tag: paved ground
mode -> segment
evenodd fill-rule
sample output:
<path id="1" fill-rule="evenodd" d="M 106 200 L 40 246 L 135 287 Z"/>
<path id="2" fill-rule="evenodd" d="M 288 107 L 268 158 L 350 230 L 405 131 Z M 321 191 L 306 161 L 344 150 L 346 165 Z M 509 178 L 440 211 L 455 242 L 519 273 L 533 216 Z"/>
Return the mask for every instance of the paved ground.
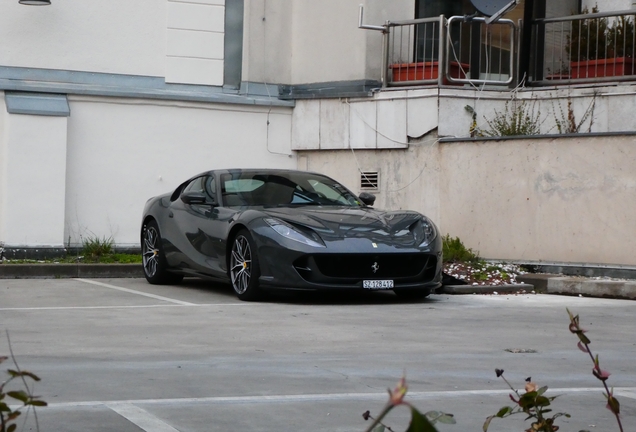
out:
<path id="1" fill-rule="evenodd" d="M 403 303 L 390 292 L 322 295 L 302 293 L 280 294 L 263 303 L 239 303 L 228 288 L 194 280 L 177 287 L 155 287 L 140 279 L 58 280 L 0 280 L 0 329 L 8 329 L 19 364 L 44 378 L 35 391 L 52 405 L 37 412 L 41 431 L 330 431 L 363 431 L 366 424 L 360 415 L 367 409 L 378 413 L 386 397 L 386 388 L 395 384 L 405 370 L 410 387 L 408 399 L 423 410 L 439 409 L 456 414 L 458 426 L 440 426 L 440 431 L 480 431 L 484 419 L 509 401 L 504 383 L 495 378 L 494 368 L 504 368 L 508 378 L 521 388 L 527 375 L 559 395 L 554 408 L 572 413 L 572 419 L 563 422 L 562 430 L 617 431 L 599 388 L 599 382 L 592 377 L 590 360 L 576 348 L 576 340 L 567 330 L 566 306 L 579 313 L 604 367 L 612 373 L 610 381 L 621 401 L 625 431 L 636 431 L 636 301 L 541 295 L 481 296 L 436 295 L 420 303 Z M 522 430 L 519 419 L 494 422 L 491 432 Z M 396 431 L 406 429 L 407 411 L 397 411 L 388 421 Z M 0 354 L 7 354 L 7 339 L 0 335 Z M 511 353 L 505 349 L 531 349 L 537 353 Z M 24 430 L 33 427 L 31 415 Z"/>

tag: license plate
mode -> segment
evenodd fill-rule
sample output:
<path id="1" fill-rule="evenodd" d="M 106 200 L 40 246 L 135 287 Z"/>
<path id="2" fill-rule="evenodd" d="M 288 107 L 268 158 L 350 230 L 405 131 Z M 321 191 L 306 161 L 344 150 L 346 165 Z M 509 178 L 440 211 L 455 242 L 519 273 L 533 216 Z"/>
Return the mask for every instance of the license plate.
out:
<path id="1" fill-rule="evenodd" d="M 364 280 L 363 283 L 363 288 L 370 289 L 392 289 L 394 286 L 394 281 L 392 280 Z"/>

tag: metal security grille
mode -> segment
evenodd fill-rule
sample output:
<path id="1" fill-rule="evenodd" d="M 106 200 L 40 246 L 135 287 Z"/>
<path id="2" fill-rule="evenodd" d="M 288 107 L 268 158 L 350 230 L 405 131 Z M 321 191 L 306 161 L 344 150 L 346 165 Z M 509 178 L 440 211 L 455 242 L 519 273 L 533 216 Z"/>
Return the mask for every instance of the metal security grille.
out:
<path id="1" fill-rule="evenodd" d="M 379 171 L 366 171 L 361 173 L 361 177 L 360 188 L 363 190 L 377 190 L 379 187 Z"/>

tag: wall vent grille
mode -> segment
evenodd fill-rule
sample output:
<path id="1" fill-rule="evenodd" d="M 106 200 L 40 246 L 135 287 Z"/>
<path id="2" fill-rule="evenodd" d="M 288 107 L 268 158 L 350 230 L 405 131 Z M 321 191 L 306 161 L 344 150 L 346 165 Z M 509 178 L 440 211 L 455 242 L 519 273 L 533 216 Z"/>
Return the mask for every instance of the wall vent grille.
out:
<path id="1" fill-rule="evenodd" d="M 360 190 L 378 190 L 379 186 L 379 171 L 362 171 L 360 178 Z"/>

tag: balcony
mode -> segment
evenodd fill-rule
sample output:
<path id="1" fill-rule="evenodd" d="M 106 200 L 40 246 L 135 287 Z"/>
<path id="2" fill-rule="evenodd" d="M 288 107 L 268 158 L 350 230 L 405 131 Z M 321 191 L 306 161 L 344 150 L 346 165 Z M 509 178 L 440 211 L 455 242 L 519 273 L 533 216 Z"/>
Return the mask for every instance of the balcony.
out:
<path id="1" fill-rule="evenodd" d="M 636 34 L 634 30 L 635 11 L 623 11 L 607 13 L 591 13 L 559 18 L 536 20 L 532 27 L 532 48 L 533 59 L 529 73 L 532 82 L 538 85 L 570 84 L 591 82 L 598 83 L 609 81 L 624 81 L 636 79 L 636 67 L 634 63 Z"/>
<path id="2" fill-rule="evenodd" d="M 565 17 L 534 20 L 531 25 L 531 39 L 529 43 L 520 39 L 522 24 L 503 19 L 489 25 L 480 17 L 441 17 L 389 22 L 381 27 L 384 37 L 382 82 L 385 87 L 439 85 L 479 86 L 483 85 L 509 87 L 522 82 L 537 86 L 636 80 L 636 52 L 635 11 L 599 13 L 594 10 L 590 13 Z M 529 70 L 520 70 L 520 53 L 523 46 L 529 48 Z"/>

